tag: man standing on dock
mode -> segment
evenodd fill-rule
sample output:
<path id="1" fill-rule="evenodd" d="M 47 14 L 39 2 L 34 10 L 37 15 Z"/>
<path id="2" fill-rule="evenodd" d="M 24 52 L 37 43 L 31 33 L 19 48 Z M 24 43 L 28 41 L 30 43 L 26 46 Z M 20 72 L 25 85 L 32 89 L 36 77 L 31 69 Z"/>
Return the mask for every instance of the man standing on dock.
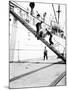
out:
<path id="1" fill-rule="evenodd" d="M 44 61 L 46 56 L 46 59 L 48 59 L 48 56 L 46 46 L 44 49 Z"/>

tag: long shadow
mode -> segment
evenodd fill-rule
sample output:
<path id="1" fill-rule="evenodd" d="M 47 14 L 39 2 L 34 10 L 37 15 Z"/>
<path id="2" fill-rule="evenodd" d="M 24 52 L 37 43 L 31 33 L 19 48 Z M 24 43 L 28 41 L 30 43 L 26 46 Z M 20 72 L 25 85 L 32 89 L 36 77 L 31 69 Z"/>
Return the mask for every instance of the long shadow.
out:
<path id="1" fill-rule="evenodd" d="M 41 68 L 37 69 L 33 71 L 31 71 L 27 73 L 17 76 L 9 80 L 9 82 L 11 82 L 19 79 L 26 76 L 34 73 L 41 70 L 51 66 L 57 64 L 61 63 L 59 62 L 55 63 L 53 63 L 47 66 L 45 66 Z"/>

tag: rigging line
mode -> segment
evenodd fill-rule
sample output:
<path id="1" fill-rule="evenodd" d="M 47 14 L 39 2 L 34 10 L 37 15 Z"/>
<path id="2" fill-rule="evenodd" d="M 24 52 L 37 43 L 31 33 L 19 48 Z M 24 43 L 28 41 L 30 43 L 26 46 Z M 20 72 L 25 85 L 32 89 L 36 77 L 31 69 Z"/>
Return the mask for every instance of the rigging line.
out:
<path id="1" fill-rule="evenodd" d="M 53 45 L 55 46 L 53 47 L 58 47 L 60 45 L 57 43 Z"/>
<path id="2" fill-rule="evenodd" d="M 56 22 L 56 24 L 57 22 L 58 24 L 57 19 L 54 7 L 53 2 L 52 4 L 53 10 Z"/>
<path id="3" fill-rule="evenodd" d="M 59 19 L 61 10 L 60 12 L 60 3 L 58 6 L 58 12 L 57 10 L 58 16 L 58 25 L 59 23 Z"/>
<path id="4" fill-rule="evenodd" d="M 65 47 L 59 43 L 59 42 L 55 40 L 55 37 L 54 39 L 53 37 L 54 41 L 58 42 L 56 43 L 64 47 L 63 48 Z"/>

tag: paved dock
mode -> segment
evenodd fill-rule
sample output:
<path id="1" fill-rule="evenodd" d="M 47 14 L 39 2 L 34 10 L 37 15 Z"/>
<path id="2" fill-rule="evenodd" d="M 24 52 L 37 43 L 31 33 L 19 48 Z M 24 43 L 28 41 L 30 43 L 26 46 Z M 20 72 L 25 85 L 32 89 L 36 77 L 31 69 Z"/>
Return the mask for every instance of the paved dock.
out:
<path id="1" fill-rule="evenodd" d="M 48 86 L 57 78 L 61 75 L 61 72 L 62 74 L 65 70 L 65 64 L 57 63 L 56 64 L 57 60 L 57 58 L 55 62 L 51 62 L 52 60 L 47 61 L 45 60 L 46 61 L 41 61 L 41 63 L 39 63 L 40 59 L 39 61 L 37 60 L 36 59 L 37 63 L 33 62 L 34 63 L 28 62 L 20 63 L 16 62 L 18 63 L 14 62 L 16 63 L 10 63 L 10 88 L 20 88 L 31 87 Z M 65 78 L 58 84 L 59 85 L 65 85 Z M 61 60 L 58 60 L 59 63 Z"/>

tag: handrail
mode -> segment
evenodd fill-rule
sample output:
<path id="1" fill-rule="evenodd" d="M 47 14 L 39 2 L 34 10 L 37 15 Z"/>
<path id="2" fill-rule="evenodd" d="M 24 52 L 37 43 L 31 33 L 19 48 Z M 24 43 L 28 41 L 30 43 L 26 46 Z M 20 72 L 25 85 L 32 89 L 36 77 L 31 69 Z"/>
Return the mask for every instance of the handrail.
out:
<path id="1" fill-rule="evenodd" d="M 10 1 L 8 2 L 14 5 L 22 10 L 27 13 L 29 12 L 25 10 L 21 7 L 21 6 L 14 1 Z"/>

